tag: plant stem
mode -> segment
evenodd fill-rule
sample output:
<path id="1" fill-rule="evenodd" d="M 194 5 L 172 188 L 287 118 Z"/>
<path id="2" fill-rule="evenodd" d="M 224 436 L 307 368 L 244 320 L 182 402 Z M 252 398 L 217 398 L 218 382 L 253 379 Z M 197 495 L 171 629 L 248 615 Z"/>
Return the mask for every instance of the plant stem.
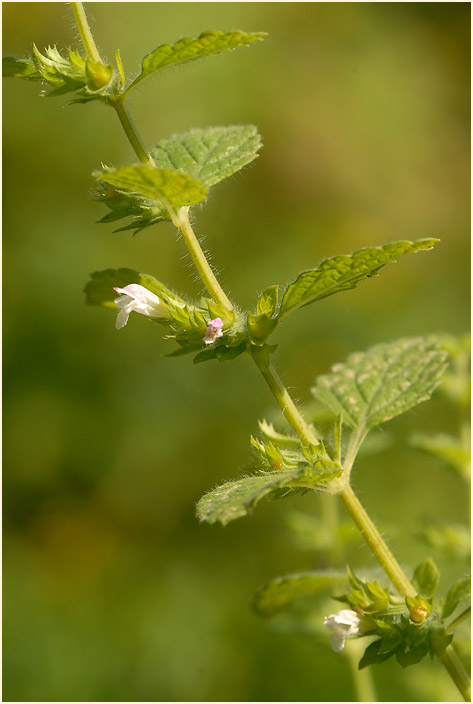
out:
<path id="1" fill-rule="evenodd" d="M 155 166 L 155 163 L 150 154 L 146 150 L 133 123 L 122 98 L 119 98 L 110 103 L 115 109 L 129 141 L 140 161 L 145 164 Z"/>
<path id="2" fill-rule="evenodd" d="M 446 669 L 462 695 L 467 702 L 471 701 L 471 681 L 462 663 L 452 645 L 448 645 L 446 650 L 441 660 Z"/>
<path id="3" fill-rule="evenodd" d="M 407 578 L 386 544 L 372 521 L 349 484 L 348 484 L 340 491 L 340 496 L 344 504 L 358 528 L 362 536 L 373 554 L 400 593 L 404 596 L 415 596 L 417 592 Z"/>
<path id="4" fill-rule="evenodd" d="M 173 220 L 173 224 L 180 230 L 190 255 L 201 279 L 204 285 L 212 299 L 223 306 L 223 308 L 229 311 L 233 311 L 233 306 L 225 294 L 212 270 L 193 230 L 189 220 L 188 207 L 181 207 Z"/>
<path id="5" fill-rule="evenodd" d="M 417 592 L 409 581 L 349 484 L 347 483 L 339 492 L 342 500 L 365 541 L 375 557 L 395 586 L 403 596 L 415 596 Z M 272 366 L 264 361 L 265 357 L 262 352 L 253 352 L 252 356 L 268 384 L 282 412 L 302 441 L 307 444 L 310 440 L 311 431 Z M 441 661 L 465 700 L 470 702 L 470 679 L 453 647 L 449 644 Z"/>
<path id="6" fill-rule="evenodd" d="M 283 383 L 272 365 L 267 360 L 267 353 L 263 347 L 252 346 L 252 356 L 273 394 L 282 412 L 299 437 L 305 445 L 318 445 L 319 442 L 299 411 Z"/>
<path id="7" fill-rule="evenodd" d="M 392 554 L 348 483 L 339 492 L 343 502 L 372 552 L 398 590 L 404 595 L 415 596 L 416 592 Z M 320 443 L 298 409 L 274 368 L 269 361 L 269 357 L 265 348 L 251 345 L 252 356 L 273 394 L 282 412 L 305 446 Z M 233 311 L 233 307 L 217 280 L 197 239 L 189 221 L 188 207 L 181 207 L 173 219 L 173 223 L 181 232 L 189 252 L 201 279 L 211 297 L 229 311 Z M 125 107 L 123 95 L 109 103 L 114 107 L 130 143 L 141 162 L 155 166 L 152 156 L 147 152 Z M 445 667 L 467 702 L 470 698 L 470 680 L 452 646 L 448 646 L 442 660 Z M 76 22 L 86 53 L 92 61 L 103 63 L 94 41 L 85 13 L 82 2 L 73 2 L 72 6 Z M 350 469 L 362 438 L 361 435 L 353 446 L 349 461 Z"/>
<path id="8" fill-rule="evenodd" d="M 358 639 L 354 639 L 350 643 L 346 645 L 345 652 L 347 658 L 349 662 L 357 701 L 360 702 L 377 702 L 376 693 L 371 668 L 358 669 L 358 664 L 364 652 L 364 647 Z"/>
<path id="9" fill-rule="evenodd" d="M 89 59 L 90 59 L 97 63 L 103 63 L 100 56 L 90 29 L 82 2 L 71 2 L 75 19 L 82 42 Z"/>

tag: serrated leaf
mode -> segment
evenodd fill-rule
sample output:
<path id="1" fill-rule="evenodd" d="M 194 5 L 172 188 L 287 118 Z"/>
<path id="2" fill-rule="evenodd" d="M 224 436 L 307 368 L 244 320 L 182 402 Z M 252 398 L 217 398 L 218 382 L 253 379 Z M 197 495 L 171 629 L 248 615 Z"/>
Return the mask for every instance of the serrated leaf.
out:
<path id="1" fill-rule="evenodd" d="M 207 189 L 234 174 L 257 157 L 257 153 L 261 146 L 261 138 L 255 125 L 245 126 L 213 127 L 203 129 L 194 129 L 186 133 L 175 135 L 168 139 L 162 140 L 150 151 L 157 167 L 173 170 L 181 170 L 192 178 L 200 181 Z"/>
<path id="2" fill-rule="evenodd" d="M 153 51 L 142 59 L 142 71 L 126 90 L 128 91 L 134 87 L 150 74 L 162 69 L 187 63 L 203 58 L 213 56 L 225 51 L 231 50 L 240 46 L 246 46 L 255 41 L 263 39 L 266 33 L 247 33 L 239 31 L 222 32 L 218 31 L 205 31 L 196 38 L 184 38 L 172 44 L 164 44 L 159 46 Z"/>
<path id="3" fill-rule="evenodd" d="M 33 62 L 29 59 L 17 59 L 13 57 L 5 57 L 2 61 L 2 76 L 7 77 L 28 78 L 32 79 L 35 74 L 38 80 L 40 77 Z"/>
<path id="4" fill-rule="evenodd" d="M 390 343 L 377 345 L 364 352 L 359 352 L 351 355 L 345 364 L 336 364 L 330 374 L 318 377 L 312 391 L 313 395 L 336 415 L 342 414 L 344 423 L 353 428 L 358 428 L 361 433 L 383 423 L 428 399 L 438 384 L 446 365 L 446 353 L 441 350 L 435 337 L 403 339 Z"/>
<path id="5" fill-rule="evenodd" d="M 345 574 L 316 571 L 302 573 L 289 575 L 272 580 L 261 587 L 255 595 L 253 605 L 256 612 L 263 616 L 272 616 L 285 608 L 292 601 L 303 596 L 316 594 L 329 589 L 333 586 L 348 582 Z"/>
<path id="6" fill-rule="evenodd" d="M 282 300 L 279 316 L 280 321 L 289 313 L 299 308 L 344 290 L 354 288 L 361 280 L 375 276 L 384 265 L 395 262 L 400 256 L 432 248 L 438 239 L 419 239 L 415 241 L 399 241 L 390 243 L 380 247 L 365 248 L 357 251 L 350 255 L 339 255 L 325 260 L 315 269 L 301 273 L 295 281 L 287 287 Z"/>
<path id="7" fill-rule="evenodd" d="M 125 194 L 129 193 L 133 198 L 140 197 L 153 200 L 163 204 L 167 210 L 200 202 L 205 199 L 208 190 L 200 182 L 196 181 L 186 174 L 166 169 L 157 168 L 142 164 L 115 169 L 107 169 L 93 174 L 98 181 L 105 183 Z"/>
<path id="8" fill-rule="evenodd" d="M 430 597 L 434 595 L 437 587 L 440 576 L 440 573 L 432 558 L 428 557 L 416 568 L 412 582 L 418 593 L 425 597 Z"/>
<path id="9" fill-rule="evenodd" d="M 266 496 L 279 494 L 281 490 L 289 491 L 294 488 L 314 488 L 325 485 L 327 481 L 340 475 L 341 470 L 334 469 L 334 463 L 327 463 L 326 469 L 323 462 L 318 462 L 316 467 L 303 466 L 298 469 L 264 473 L 229 482 L 206 494 L 200 499 L 197 505 L 197 515 L 200 520 L 213 524 L 219 521 L 223 526 L 232 520 L 245 516 Z"/>
<path id="10" fill-rule="evenodd" d="M 176 294 L 150 275 L 140 273 L 132 269 L 126 268 L 120 268 L 118 269 L 109 269 L 95 272 L 91 274 L 91 279 L 85 287 L 86 300 L 89 305 L 98 305 L 118 310 L 114 302 L 118 295 L 113 288 L 119 287 L 122 288 L 131 283 L 139 284 L 164 299 L 165 303 L 177 308 L 185 308 L 186 302 Z"/>
<path id="11" fill-rule="evenodd" d="M 445 619 L 452 614 L 459 604 L 470 599 L 471 593 L 471 576 L 469 575 L 462 578 L 455 583 L 449 590 L 446 597 L 442 615 Z"/>

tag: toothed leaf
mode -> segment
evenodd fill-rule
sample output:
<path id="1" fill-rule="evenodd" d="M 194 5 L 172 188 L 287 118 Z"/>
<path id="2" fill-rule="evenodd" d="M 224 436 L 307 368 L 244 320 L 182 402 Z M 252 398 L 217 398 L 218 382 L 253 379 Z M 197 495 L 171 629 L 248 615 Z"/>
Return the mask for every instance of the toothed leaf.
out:
<path id="1" fill-rule="evenodd" d="M 157 166 L 161 168 L 181 170 L 193 178 L 199 180 L 207 189 L 230 176 L 255 159 L 261 146 L 261 138 L 255 126 L 244 126 L 214 127 L 203 129 L 194 129 L 184 134 L 176 135 L 161 141 L 152 149 L 151 154 Z"/>
<path id="2" fill-rule="evenodd" d="M 380 247 L 365 248 L 357 251 L 350 255 L 339 255 L 325 260 L 315 269 L 301 273 L 295 281 L 287 287 L 282 300 L 279 316 L 281 320 L 289 313 L 299 308 L 344 290 L 354 288 L 361 280 L 375 276 L 380 269 L 385 265 L 396 261 L 400 256 L 432 248 L 438 239 L 420 239 L 413 242 L 409 241 L 403 241 L 393 242 Z"/>
<path id="3" fill-rule="evenodd" d="M 344 423 L 363 432 L 383 423 L 428 399 L 440 381 L 441 376 L 446 366 L 446 354 L 440 347 L 435 337 L 403 339 L 390 343 L 377 345 L 364 352 L 359 352 L 351 355 L 345 364 L 338 364 L 333 367 L 331 373 L 318 377 L 312 391 L 313 395 L 336 415 L 342 414 Z"/>
<path id="4" fill-rule="evenodd" d="M 203 58 L 216 55 L 222 52 L 234 49 L 240 46 L 246 46 L 257 40 L 262 40 L 267 33 L 247 33 L 239 31 L 222 32 L 218 31 L 205 31 L 196 38 L 183 38 L 173 44 L 162 44 L 143 58 L 141 72 L 131 84 L 128 90 L 134 87 L 150 74 L 166 68 L 191 62 Z"/>

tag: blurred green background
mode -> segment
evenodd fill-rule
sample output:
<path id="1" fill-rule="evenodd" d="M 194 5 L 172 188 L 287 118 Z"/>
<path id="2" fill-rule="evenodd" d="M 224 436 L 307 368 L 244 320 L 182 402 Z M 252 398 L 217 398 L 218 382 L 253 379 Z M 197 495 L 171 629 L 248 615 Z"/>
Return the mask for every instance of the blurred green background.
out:
<path id="1" fill-rule="evenodd" d="M 94 225 L 106 210 L 90 200 L 91 172 L 103 163 L 117 166 L 136 161 L 113 112 L 98 104 L 67 106 L 67 98 L 40 99 L 37 84 L 8 80 L 4 82 L 4 700 L 229 701 L 352 701 L 355 697 L 347 660 L 331 651 L 327 640 L 276 632 L 250 610 L 251 596 L 262 583 L 280 574 L 318 566 L 317 554 L 294 543 L 285 518 L 290 510 L 316 516 L 320 501 L 309 495 L 261 505 L 254 515 L 224 528 L 197 524 L 193 504 L 207 489 L 242 472 L 249 463 L 248 438 L 259 418 L 271 416 L 272 398 L 247 357 L 193 366 L 191 358 L 163 359 L 171 347 L 145 319 L 134 315 L 125 329 L 117 333 L 110 311 L 85 307 L 82 291 L 91 271 L 125 265 L 154 275 L 183 294 L 194 295 L 200 291 L 182 245 L 169 225 L 154 226 L 133 239 L 128 233 L 112 234 L 112 225 Z M 469 323 L 469 3 L 142 3 L 86 3 L 101 53 L 111 60 L 118 46 L 128 75 L 137 74 L 141 57 L 159 44 L 213 29 L 269 32 L 266 42 L 151 77 L 134 94 L 129 104 L 146 144 L 192 127 L 255 123 L 265 139 L 261 157 L 249 168 L 214 189 L 207 204 L 195 213 L 196 231 L 204 236 L 224 286 L 241 306 L 251 307 L 265 286 L 287 282 L 325 257 L 393 240 L 435 236 L 442 240 L 432 252 L 411 257 L 382 271 L 380 278 L 300 311 L 278 331 L 277 364 L 297 400 L 306 402 L 314 377 L 353 351 L 400 337 L 434 332 L 465 333 Z M 414 536 L 422 516 L 460 523 L 468 517 L 468 493 L 459 478 L 408 448 L 408 434 L 419 429 L 456 432 L 456 419 L 447 403 L 437 397 L 387 425 L 395 446 L 358 463 L 354 485 L 403 565 L 410 571 L 429 551 L 443 569 L 441 589 L 462 575 L 467 566 L 428 548 Z M 39 46 L 78 47 L 71 9 L 64 3 L 3 3 L 3 55 L 26 56 L 33 41 Z M 404 671 L 390 661 L 372 670 L 380 701 L 457 701 L 457 692 L 440 666 L 427 662 Z M 349 558 L 352 567 L 374 567 L 369 551 L 355 539 Z"/>

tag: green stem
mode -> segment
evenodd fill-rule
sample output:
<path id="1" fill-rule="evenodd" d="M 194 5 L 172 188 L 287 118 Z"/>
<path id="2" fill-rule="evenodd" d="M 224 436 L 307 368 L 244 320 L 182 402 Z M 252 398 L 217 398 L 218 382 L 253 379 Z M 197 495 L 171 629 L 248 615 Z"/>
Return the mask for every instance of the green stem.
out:
<path id="1" fill-rule="evenodd" d="M 146 150 L 142 142 L 127 110 L 124 103 L 123 98 L 119 98 L 110 103 L 115 109 L 129 141 L 140 161 L 145 164 L 155 166 L 155 163 L 150 154 Z"/>
<path id="2" fill-rule="evenodd" d="M 373 554 L 400 593 L 404 596 L 415 596 L 417 592 L 405 575 L 402 569 L 394 557 L 354 492 L 348 483 L 340 492 L 340 496 L 344 504 L 358 528 L 362 536 Z"/>
<path id="3" fill-rule="evenodd" d="M 446 633 L 451 633 L 462 621 L 470 617 L 471 615 L 471 607 L 469 607 L 466 609 L 457 617 L 450 623 L 446 629 Z"/>
<path id="4" fill-rule="evenodd" d="M 75 19 L 81 39 L 88 57 L 88 58 L 97 63 L 103 63 L 97 48 L 89 26 L 82 2 L 71 2 Z"/>
<path id="5" fill-rule="evenodd" d="M 190 255 L 201 279 L 211 298 L 229 311 L 233 311 L 233 306 L 225 294 L 212 270 L 193 230 L 189 220 L 188 211 L 189 207 L 181 207 L 176 215 L 173 219 L 173 223 L 180 231 L 184 240 Z"/>
<path id="6" fill-rule="evenodd" d="M 272 392 L 282 412 L 301 440 L 304 445 L 318 445 L 319 441 L 300 413 L 283 383 L 272 365 L 268 362 L 268 355 L 265 347 L 251 346 L 251 352 L 254 360 Z"/>
<path id="7" fill-rule="evenodd" d="M 368 546 L 377 560 L 400 593 L 404 596 L 415 596 L 417 592 L 409 581 L 351 487 L 348 482 L 338 491 L 342 500 Z M 282 412 L 304 444 L 311 442 L 311 431 L 273 368 L 267 361 L 267 352 L 262 348 L 254 347 L 252 351 L 252 356 L 268 384 Z M 470 702 L 470 679 L 453 647 L 449 645 L 442 659 L 442 663 L 455 683 L 465 700 Z M 352 465 L 354 454 L 349 458 Z"/>
<path id="8" fill-rule="evenodd" d="M 364 652 L 365 646 L 356 639 L 346 645 L 345 652 L 347 658 L 349 662 L 357 701 L 360 702 L 377 702 L 376 693 L 371 668 L 358 669 L 358 664 Z"/>
<path id="9" fill-rule="evenodd" d="M 452 645 L 448 645 L 446 650 L 442 658 L 442 662 L 461 694 L 467 702 L 471 701 L 471 681 L 460 659 L 454 649 Z"/>

